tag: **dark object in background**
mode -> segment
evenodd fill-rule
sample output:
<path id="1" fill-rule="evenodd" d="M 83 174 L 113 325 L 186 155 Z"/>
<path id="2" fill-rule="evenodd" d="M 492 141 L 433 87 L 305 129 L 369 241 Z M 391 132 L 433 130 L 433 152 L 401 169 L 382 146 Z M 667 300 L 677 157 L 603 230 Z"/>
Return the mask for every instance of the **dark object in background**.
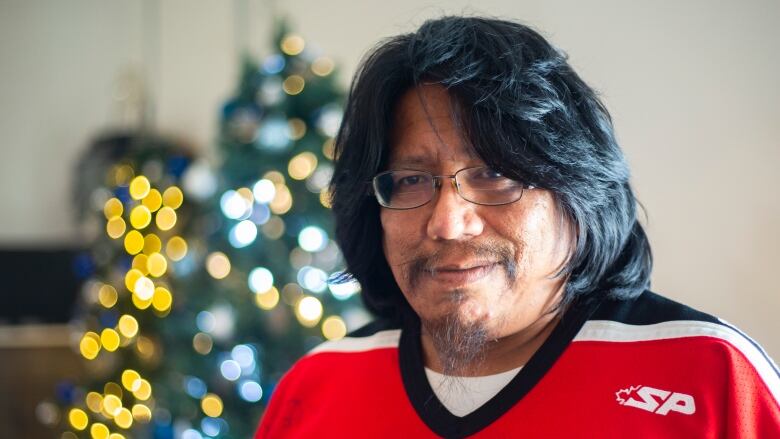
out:
<path id="1" fill-rule="evenodd" d="M 0 249 L 0 294 L 2 301 L 0 308 L 0 324 L 41 323 L 65 323 L 70 320 L 82 282 L 78 273 L 89 269 L 80 258 L 82 250 L 73 248 L 26 248 L 24 249 Z"/>

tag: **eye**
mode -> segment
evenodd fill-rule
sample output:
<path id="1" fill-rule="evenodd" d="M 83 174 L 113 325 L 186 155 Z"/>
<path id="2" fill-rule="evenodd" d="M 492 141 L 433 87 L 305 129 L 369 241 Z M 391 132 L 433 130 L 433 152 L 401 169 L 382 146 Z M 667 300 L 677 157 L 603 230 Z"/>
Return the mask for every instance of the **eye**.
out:
<path id="1" fill-rule="evenodd" d="M 428 179 L 424 175 L 418 174 L 413 175 L 409 175 L 399 178 L 396 182 L 396 186 L 411 186 L 420 185 L 426 183 Z"/>
<path id="2" fill-rule="evenodd" d="M 489 168 L 482 168 L 473 177 L 477 179 L 488 180 L 493 180 L 500 179 L 504 178 L 502 174 Z"/>

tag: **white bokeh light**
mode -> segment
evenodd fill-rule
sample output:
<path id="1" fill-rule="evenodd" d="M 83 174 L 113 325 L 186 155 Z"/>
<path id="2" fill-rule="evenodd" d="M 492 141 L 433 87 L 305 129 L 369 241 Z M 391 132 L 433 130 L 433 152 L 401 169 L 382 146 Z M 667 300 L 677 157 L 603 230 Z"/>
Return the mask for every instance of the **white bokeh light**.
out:
<path id="1" fill-rule="evenodd" d="M 333 296 L 339 300 L 347 300 L 362 289 L 358 281 L 353 279 L 344 283 L 338 283 L 328 282 L 328 288 Z M 339 275 L 341 273 L 334 273 L 331 277 L 331 279 Z"/>
<path id="2" fill-rule="evenodd" d="M 323 250 L 326 246 L 328 242 L 328 238 L 326 232 L 318 226 L 307 226 L 298 234 L 298 242 L 300 247 L 306 251 L 311 252 L 317 252 Z"/>
<path id="3" fill-rule="evenodd" d="M 266 203 L 270 203 L 273 199 L 275 197 L 276 191 L 274 183 L 269 180 L 265 179 L 260 179 L 253 187 L 253 194 L 256 202 L 264 204 Z"/>
<path id="4" fill-rule="evenodd" d="M 317 293 L 321 293 L 327 289 L 327 274 L 321 269 L 309 266 L 304 266 L 298 271 L 297 278 L 298 283 L 304 288 Z"/>
<path id="5" fill-rule="evenodd" d="M 302 299 L 298 304 L 298 311 L 301 317 L 305 320 L 311 321 L 315 321 L 319 319 L 322 315 L 323 309 L 321 302 L 316 298 L 311 296 L 307 296 Z"/>
<path id="6" fill-rule="evenodd" d="M 250 346 L 246 345 L 237 345 L 232 349 L 231 354 L 231 358 L 239 364 L 242 370 L 247 369 L 254 368 L 255 362 L 255 355 L 254 351 Z"/>
<path id="7" fill-rule="evenodd" d="M 255 241 L 258 232 L 256 224 L 249 220 L 243 220 L 236 224 L 230 231 L 229 240 L 232 246 L 239 248 L 249 245 Z"/>
<path id="8" fill-rule="evenodd" d="M 237 361 L 231 359 L 223 361 L 220 366 L 220 371 L 224 378 L 228 380 L 233 381 L 237 380 L 241 375 L 241 367 Z"/>
<path id="9" fill-rule="evenodd" d="M 207 311 L 202 311 L 197 314 L 196 320 L 196 324 L 199 330 L 206 333 L 211 333 L 214 329 L 216 325 L 216 320 L 214 316 L 211 312 Z"/>
<path id="10" fill-rule="evenodd" d="M 262 388 L 259 383 L 252 381 L 245 381 L 240 384 L 239 389 L 239 393 L 242 399 L 249 402 L 255 402 L 259 401 L 262 397 L 263 393 Z"/>
<path id="11" fill-rule="evenodd" d="M 242 218 L 250 207 L 248 201 L 239 193 L 233 190 L 228 190 L 221 196 L 220 202 L 221 210 L 225 216 L 231 219 L 237 219 Z"/>
<path id="12" fill-rule="evenodd" d="M 250 272 L 248 282 L 250 290 L 256 293 L 264 293 L 272 288 L 274 279 L 273 275 L 269 270 L 263 267 L 257 267 Z"/>

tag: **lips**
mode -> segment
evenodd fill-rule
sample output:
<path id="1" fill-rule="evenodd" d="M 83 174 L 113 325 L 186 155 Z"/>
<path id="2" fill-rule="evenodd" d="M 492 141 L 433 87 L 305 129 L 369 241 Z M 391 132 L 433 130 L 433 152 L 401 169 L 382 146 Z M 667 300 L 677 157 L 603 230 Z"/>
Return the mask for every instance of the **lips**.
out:
<path id="1" fill-rule="evenodd" d="M 432 278 L 439 282 L 454 285 L 460 285 L 475 282 L 489 275 L 496 267 L 497 263 L 485 263 L 487 264 L 446 265 L 434 268 Z"/>

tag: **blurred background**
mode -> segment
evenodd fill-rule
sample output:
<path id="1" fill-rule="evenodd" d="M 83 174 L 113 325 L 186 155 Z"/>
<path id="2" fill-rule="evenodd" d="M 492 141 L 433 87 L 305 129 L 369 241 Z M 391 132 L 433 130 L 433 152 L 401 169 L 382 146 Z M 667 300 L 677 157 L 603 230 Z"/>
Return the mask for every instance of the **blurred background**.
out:
<path id="1" fill-rule="evenodd" d="M 448 13 L 483 14 L 516 19 L 534 27 L 569 54 L 573 66 L 604 98 L 633 172 L 634 188 L 648 215 L 645 221 L 655 256 L 653 290 L 734 323 L 758 341 L 775 358 L 780 357 L 780 292 L 774 271 L 780 261 L 780 172 L 780 58 L 780 3 L 773 0 L 729 1 L 511 1 L 369 2 L 144 0 L 136 2 L 0 0 L 0 316 L 0 423 L 9 437 L 247 437 L 280 375 L 305 350 L 325 339 L 337 338 L 370 318 L 360 307 L 358 284 L 327 285 L 343 264 L 331 237 L 326 186 L 331 170 L 332 144 L 349 81 L 362 55 L 381 38 L 416 29 L 425 19 Z"/>

